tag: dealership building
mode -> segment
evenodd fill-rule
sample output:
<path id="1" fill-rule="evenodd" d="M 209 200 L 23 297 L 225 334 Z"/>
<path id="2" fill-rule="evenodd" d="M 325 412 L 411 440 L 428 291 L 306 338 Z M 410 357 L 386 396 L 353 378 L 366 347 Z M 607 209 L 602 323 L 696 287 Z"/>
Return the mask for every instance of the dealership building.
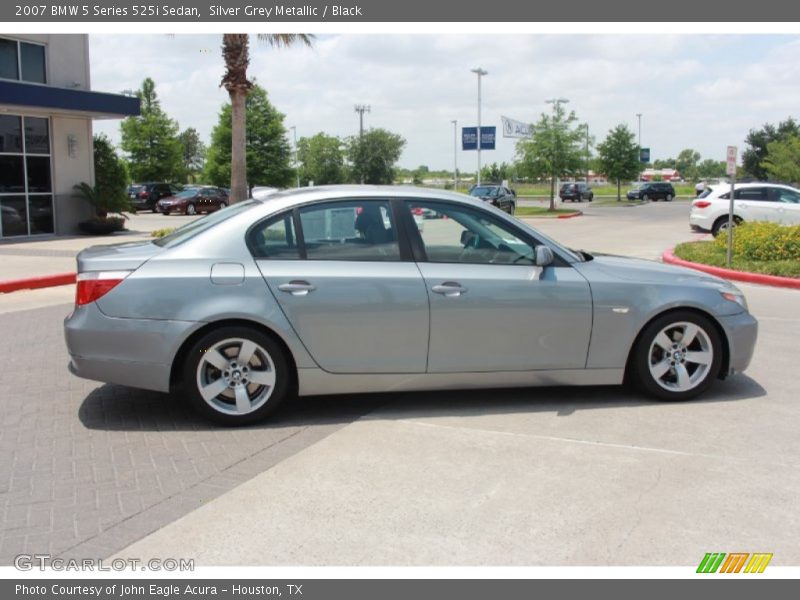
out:
<path id="1" fill-rule="evenodd" d="M 2 35 L 0 39 L 0 212 L 0 240 L 18 239 L 27 237 L 77 233 L 79 222 L 92 216 L 93 211 L 86 201 L 74 195 L 73 186 L 81 182 L 94 183 L 92 120 L 97 119 L 117 119 L 139 114 L 139 99 L 129 96 L 91 91 L 88 35 Z"/>

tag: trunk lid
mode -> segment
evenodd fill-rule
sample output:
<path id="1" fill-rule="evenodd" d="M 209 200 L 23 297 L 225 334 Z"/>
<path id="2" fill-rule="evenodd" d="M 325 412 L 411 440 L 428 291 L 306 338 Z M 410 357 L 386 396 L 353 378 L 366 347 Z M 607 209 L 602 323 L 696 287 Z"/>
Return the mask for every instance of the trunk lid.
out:
<path id="1" fill-rule="evenodd" d="M 92 246 L 81 251 L 77 256 L 78 273 L 93 271 L 106 271 L 135 270 L 151 258 L 165 249 L 149 241 L 140 242 L 129 242 L 117 244 Z"/>

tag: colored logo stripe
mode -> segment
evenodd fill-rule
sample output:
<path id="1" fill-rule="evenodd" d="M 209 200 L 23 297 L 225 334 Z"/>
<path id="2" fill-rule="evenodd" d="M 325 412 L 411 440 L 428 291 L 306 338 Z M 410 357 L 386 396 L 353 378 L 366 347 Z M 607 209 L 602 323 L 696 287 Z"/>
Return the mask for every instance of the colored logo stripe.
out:
<path id="1" fill-rule="evenodd" d="M 763 573 L 773 557 L 773 553 L 731 553 L 726 555 L 726 553 L 706 553 L 696 571 L 698 573 L 737 573 L 741 572 L 744 566 L 744 573 Z"/>

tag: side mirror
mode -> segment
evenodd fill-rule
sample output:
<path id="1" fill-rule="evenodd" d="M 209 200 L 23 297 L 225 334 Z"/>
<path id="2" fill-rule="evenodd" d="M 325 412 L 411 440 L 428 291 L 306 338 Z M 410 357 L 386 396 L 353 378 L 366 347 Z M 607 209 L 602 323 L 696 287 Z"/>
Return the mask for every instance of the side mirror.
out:
<path id="1" fill-rule="evenodd" d="M 536 266 L 544 267 L 552 264 L 554 260 L 554 256 L 552 250 L 548 247 L 544 245 L 540 245 L 535 248 L 535 262 Z"/>

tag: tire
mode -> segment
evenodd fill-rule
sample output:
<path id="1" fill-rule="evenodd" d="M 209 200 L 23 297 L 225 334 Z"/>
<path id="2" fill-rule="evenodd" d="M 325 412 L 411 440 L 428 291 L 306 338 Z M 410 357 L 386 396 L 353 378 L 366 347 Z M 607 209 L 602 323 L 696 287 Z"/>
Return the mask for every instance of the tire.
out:
<path id="1" fill-rule="evenodd" d="M 154 200 L 150 208 L 152 213 L 157 213 L 158 211 L 157 205 L 158 199 Z"/>
<path id="2" fill-rule="evenodd" d="M 719 375 L 722 363 L 722 341 L 716 326 L 709 318 L 691 311 L 679 310 L 658 317 L 645 327 L 633 349 L 629 364 L 632 380 L 641 391 L 660 400 L 671 401 L 680 401 L 694 398 L 708 389 Z M 683 343 L 683 336 L 691 335 L 688 345 Z"/>
<path id="3" fill-rule="evenodd" d="M 646 202 L 650 200 L 650 199 L 648 194 L 644 194 L 641 198 L 642 201 Z"/>
<path id="4" fill-rule="evenodd" d="M 580 193 L 578 195 L 577 193 L 576 201 L 580 203 L 581 201 L 582 203 L 582 197 Z"/>
<path id="5" fill-rule="evenodd" d="M 191 348 L 183 365 L 183 385 L 188 401 L 200 415 L 218 424 L 228 426 L 243 426 L 263 420 L 275 411 L 285 398 L 289 388 L 290 376 L 288 362 L 281 347 L 270 337 L 259 331 L 245 326 L 233 326 L 215 330 L 201 337 Z M 239 360 L 243 347 L 250 355 Z"/>
<path id="6" fill-rule="evenodd" d="M 590 195 L 588 199 L 589 202 L 592 202 L 593 200 L 593 193 L 591 194 Z"/>
<path id="7" fill-rule="evenodd" d="M 218 210 L 221 210 L 227 207 L 227 203 L 223 201 L 221 202 L 220 202 L 218 206 Z"/>
<path id="8" fill-rule="evenodd" d="M 665 198 L 665 199 L 667 202 L 671 202 L 673 200 L 673 196 L 671 194 L 667 194 Z"/>
<path id="9" fill-rule="evenodd" d="M 714 237 L 717 237 L 721 232 L 725 232 L 727 229 L 728 221 L 728 217 L 727 215 L 720 217 L 714 222 L 712 227 L 711 232 Z M 733 219 L 734 227 L 739 225 L 742 223 L 742 219 L 739 217 L 734 215 Z"/>
<path id="10" fill-rule="evenodd" d="M 185 214 L 188 215 L 193 216 L 197 214 L 197 212 L 196 208 L 194 204 L 190 203 L 191 204 L 188 204 L 185 210 Z"/>
<path id="11" fill-rule="evenodd" d="M 515 214 L 515 210 L 516 208 L 515 203 L 511 203 L 509 206 L 508 214 L 512 216 Z"/>

